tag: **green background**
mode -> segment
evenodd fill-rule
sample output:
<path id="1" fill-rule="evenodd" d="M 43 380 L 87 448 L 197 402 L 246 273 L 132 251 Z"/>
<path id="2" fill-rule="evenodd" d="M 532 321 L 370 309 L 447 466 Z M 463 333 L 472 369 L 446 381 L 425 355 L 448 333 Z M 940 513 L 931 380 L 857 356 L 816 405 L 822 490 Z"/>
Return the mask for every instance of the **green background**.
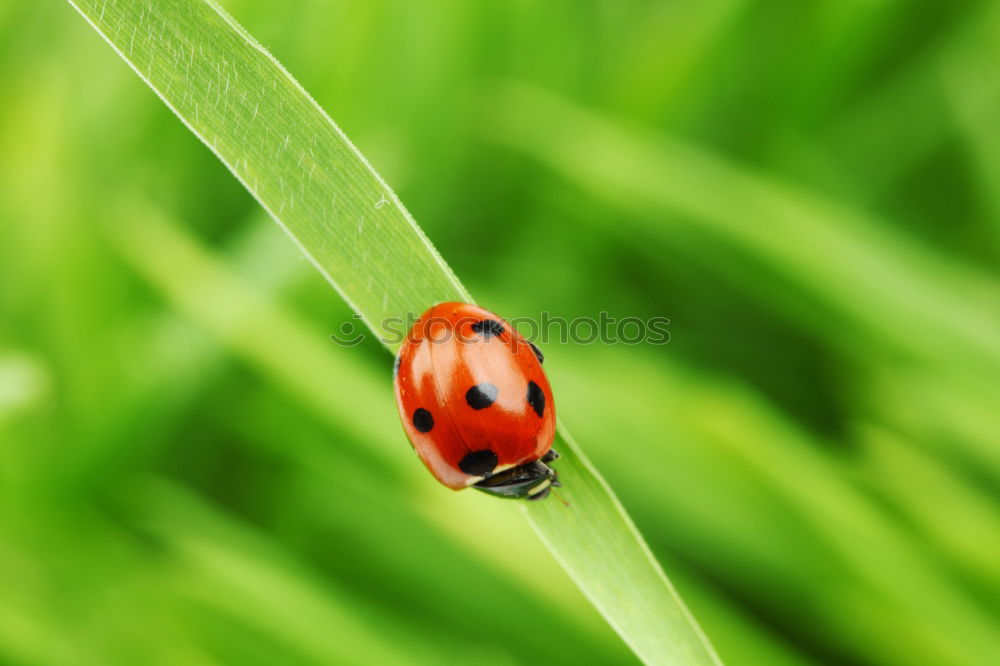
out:
<path id="1" fill-rule="evenodd" d="M 992 2 L 548 2 L 240 0 L 223 5 L 300 80 L 381 172 L 480 303 L 507 316 L 669 316 L 672 341 L 664 346 L 545 344 L 559 414 L 608 479 L 728 664 L 988 664 L 1000 660 L 1000 447 L 997 379 L 1000 374 L 1000 7 Z M 512 504 L 438 487 L 413 457 L 394 416 L 390 357 L 374 340 L 346 351 L 326 339 L 352 314 L 229 174 L 69 7 L 58 2 L 0 4 L 0 664 L 636 663 L 628 651 L 553 562 Z"/>

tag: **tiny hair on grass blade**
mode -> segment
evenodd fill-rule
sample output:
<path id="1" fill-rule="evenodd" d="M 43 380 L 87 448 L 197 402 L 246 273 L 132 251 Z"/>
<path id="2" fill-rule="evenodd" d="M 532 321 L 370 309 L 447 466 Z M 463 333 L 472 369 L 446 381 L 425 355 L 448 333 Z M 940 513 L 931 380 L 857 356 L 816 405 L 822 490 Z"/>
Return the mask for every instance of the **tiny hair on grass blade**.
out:
<path id="1" fill-rule="evenodd" d="M 191 0 L 151 3 L 144 0 L 68 0 L 92 26 L 202 142 L 215 153 L 374 332 L 385 338 L 381 322 L 444 300 L 472 301 L 469 295 L 389 187 L 323 110 L 270 54 L 213 1 Z M 536 531 L 566 571 L 639 658 L 647 663 L 683 666 L 721 663 L 607 484 L 560 425 L 556 446 L 563 455 L 559 463 L 564 502 L 550 501 L 523 508 Z"/>

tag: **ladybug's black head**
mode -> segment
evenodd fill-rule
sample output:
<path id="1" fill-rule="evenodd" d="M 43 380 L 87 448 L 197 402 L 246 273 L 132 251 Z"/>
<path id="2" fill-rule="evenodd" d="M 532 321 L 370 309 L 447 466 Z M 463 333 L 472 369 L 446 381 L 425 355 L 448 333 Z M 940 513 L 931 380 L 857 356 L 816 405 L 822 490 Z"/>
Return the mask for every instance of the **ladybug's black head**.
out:
<path id="1" fill-rule="evenodd" d="M 538 460 L 508 469 L 488 477 L 472 486 L 477 489 L 496 496 L 515 499 L 541 500 L 548 496 L 552 487 L 559 487 L 558 474 L 545 463 L 555 459 L 559 455 L 551 451 L 542 460 Z"/>

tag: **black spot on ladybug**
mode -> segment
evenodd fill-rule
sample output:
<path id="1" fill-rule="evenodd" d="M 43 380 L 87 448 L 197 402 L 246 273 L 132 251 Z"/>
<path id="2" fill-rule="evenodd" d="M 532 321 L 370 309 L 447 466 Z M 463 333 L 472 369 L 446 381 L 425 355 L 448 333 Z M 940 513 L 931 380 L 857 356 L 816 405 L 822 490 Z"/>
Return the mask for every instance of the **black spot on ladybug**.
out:
<path id="1" fill-rule="evenodd" d="M 434 420 L 432 414 L 427 410 L 423 408 L 419 408 L 414 411 L 412 418 L 412 422 L 415 428 L 420 432 L 425 433 L 431 431 L 434 426 Z"/>
<path id="2" fill-rule="evenodd" d="M 540 349 L 532 342 L 528 341 L 530 347 L 540 363 L 544 363 L 544 356 Z"/>
<path id="3" fill-rule="evenodd" d="M 393 366 L 393 378 L 397 378 L 401 361 L 401 353 L 395 359 Z"/>
<path id="4" fill-rule="evenodd" d="M 545 409 L 545 398 L 544 393 L 540 387 L 533 381 L 529 381 L 526 398 L 528 403 L 534 410 L 539 417 L 542 417 Z"/>
<path id="5" fill-rule="evenodd" d="M 471 387 L 466 393 L 466 400 L 470 407 L 477 410 L 486 408 L 492 405 L 495 401 L 498 395 L 498 388 L 493 384 L 488 382 L 484 382 Z"/>
<path id="6" fill-rule="evenodd" d="M 476 333 L 483 336 L 487 340 L 494 336 L 500 336 L 505 330 L 502 324 L 496 320 L 486 319 L 474 323 L 471 328 Z"/>
<path id="7" fill-rule="evenodd" d="M 459 463 L 459 468 L 464 472 L 472 476 L 485 476 L 491 473 L 498 463 L 498 457 L 493 451 L 487 450 L 481 450 L 468 453 Z"/>

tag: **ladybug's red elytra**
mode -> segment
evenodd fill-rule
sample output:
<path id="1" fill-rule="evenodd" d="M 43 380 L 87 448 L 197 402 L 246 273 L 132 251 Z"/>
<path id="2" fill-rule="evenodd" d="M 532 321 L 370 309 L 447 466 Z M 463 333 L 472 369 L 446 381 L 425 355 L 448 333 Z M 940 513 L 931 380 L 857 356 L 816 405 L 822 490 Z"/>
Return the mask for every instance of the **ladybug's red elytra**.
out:
<path id="1" fill-rule="evenodd" d="M 417 320 L 400 349 L 394 370 L 395 398 L 406 435 L 425 465 L 442 484 L 456 490 L 471 486 L 485 492 L 507 498 L 543 499 L 558 482 L 557 473 L 547 464 L 559 457 L 551 448 L 555 430 L 555 408 L 550 386 L 542 367 L 542 353 L 500 317 L 473 304 L 448 302 L 434 305 Z"/>

